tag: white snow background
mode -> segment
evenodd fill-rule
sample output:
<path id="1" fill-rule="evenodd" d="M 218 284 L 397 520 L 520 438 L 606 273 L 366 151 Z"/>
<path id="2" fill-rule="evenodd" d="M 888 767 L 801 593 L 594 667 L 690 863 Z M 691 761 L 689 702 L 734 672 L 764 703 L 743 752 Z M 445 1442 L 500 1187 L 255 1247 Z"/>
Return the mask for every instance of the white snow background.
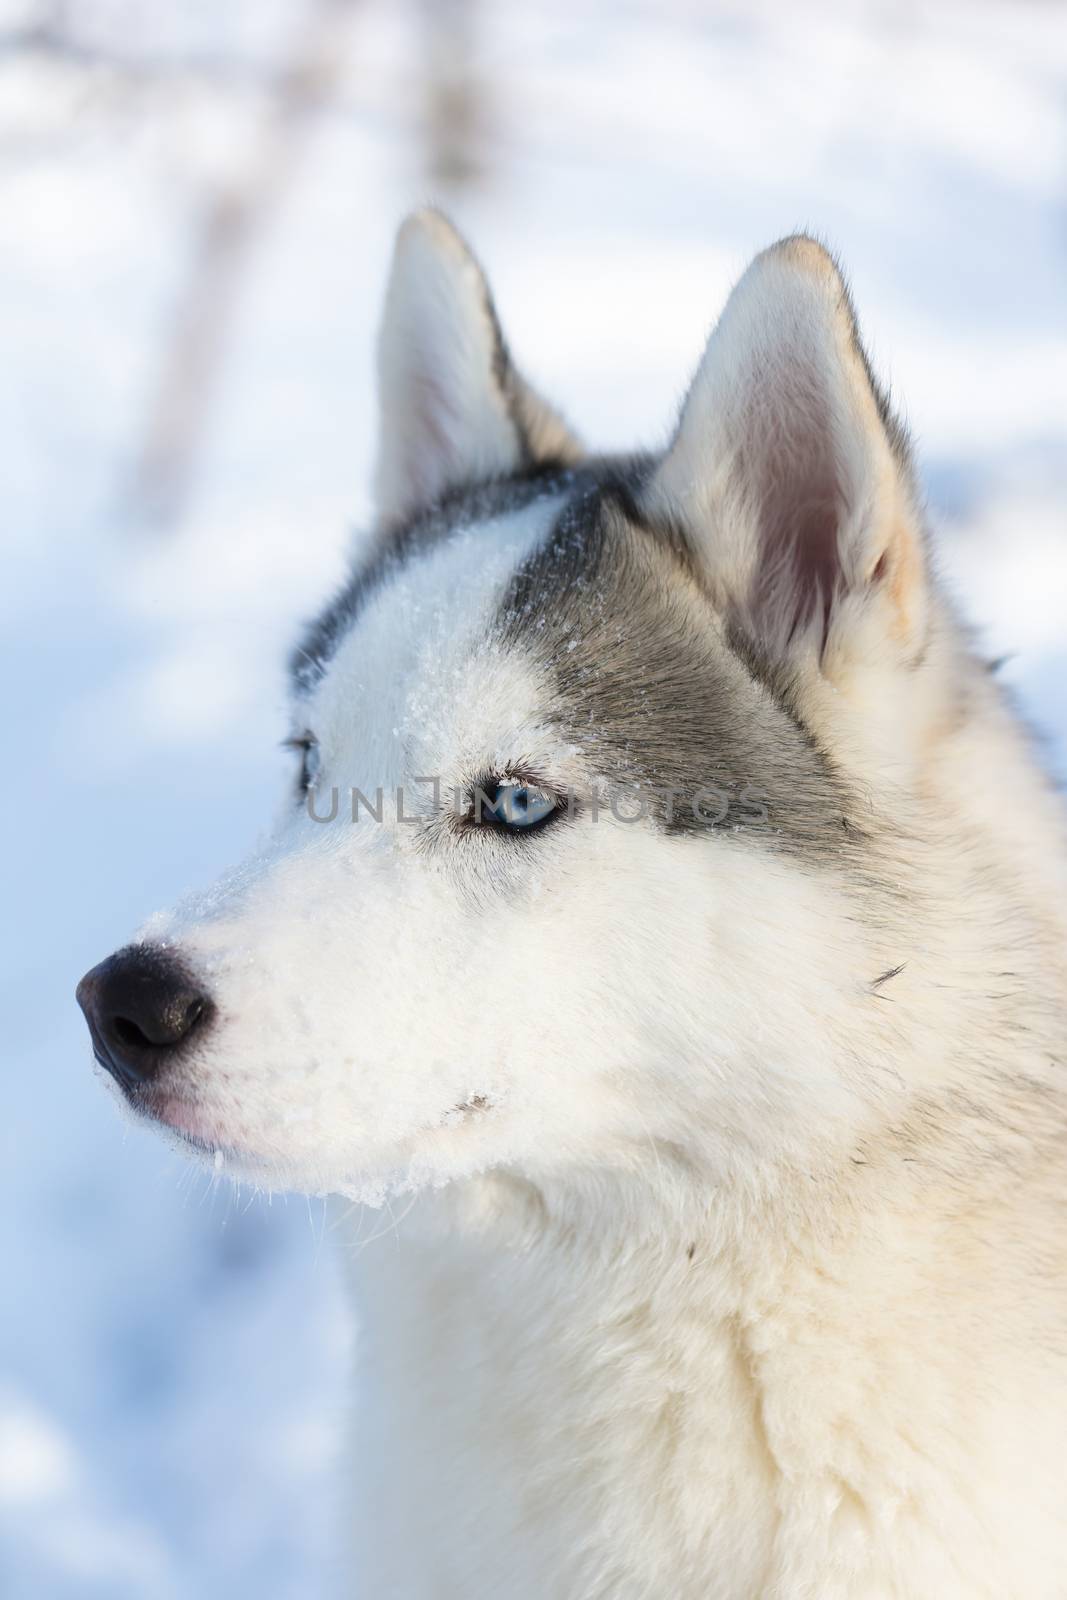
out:
<path id="1" fill-rule="evenodd" d="M 0 1593 L 9 1600 L 317 1597 L 330 1593 L 350 1339 L 321 1206 L 216 1189 L 146 1131 L 126 1129 L 94 1076 L 73 984 L 153 911 L 241 855 L 269 821 L 286 772 L 282 661 L 295 627 L 339 579 L 349 529 L 364 523 L 374 438 L 372 345 L 392 231 L 407 207 L 435 197 L 452 210 L 485 259 L 517 359 L 597 446 L 661 442 L 726 290 L 754 250 L 799 226 L 817 231 L 847 263 L 870 350 L 912 427 L 946 571 L 1033 718 L 1063 747 L 1067 590 L 1067 9 L 1059 3 L 698 4 L 684 0 L 487 0 L 475 14 L 470 64 L 484 96 L 473 138 L 484 169 L 476 183 L 435 185 L 426 172 L 426 6 L 370 0 L 353 7 L 337 97 L 301 131 L 305 149 L 239 276 L 202 440 L 179 516 L 165 527 L 131 512 L 130 475 L 193 257 L 201 197 L 248 165 L 264 115 L 264 82 L 307 15 L 303 1 L 68 0 L 66 50 L 34 46 L 35 4 L 0 0 L 0 639 L 4 704 L 2 1271 L 0 1334 Z"/>

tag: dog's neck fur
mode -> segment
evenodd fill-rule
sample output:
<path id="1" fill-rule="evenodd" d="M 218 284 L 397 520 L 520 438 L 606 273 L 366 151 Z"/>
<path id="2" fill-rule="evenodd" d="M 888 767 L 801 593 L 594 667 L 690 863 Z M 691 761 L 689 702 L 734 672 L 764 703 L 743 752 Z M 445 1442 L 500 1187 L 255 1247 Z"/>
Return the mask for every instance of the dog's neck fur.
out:
<path id="1" fill-rule="evenodd" d="M 469 1569 L 482 1594 L 750 1599 L 756 1595 L 1004 1595 L 1017 1546 L 1034 1546 L 1033 1594 L 1054 1594 L 1040 1526 L 1046 1511 L 1018 1491 L 1023 1457 L 1036 1470 L 1054 1465 L 1063 1413 L 1048 1404 L 1051 1377 L 1042 1350 L 1056 1336 L 1055 1284 L 1042 1291 L 1020 1242 L 1037 1192 L 1053 1206 L 1061 1183 L 1055 1161 L 981 1119 L 964 1132 L 921 1117 L 834 1172 L 783 1176 L 775 1194 L 687 1196 L 685 1173 L 672 1197 L 650 1207 L 648 1189 L 623 1179 L 580 1194 L 486 1177 L 423 1201 L 397 1229 L 357 1258 L 364 1291 L 363 1385 L 373 1397 L 358 1454 L 374 1477 L 387 1439 L 396 1478 L 362 1485 L 359 1498 L 384 1564 L 371 1593 L 463 1595 Z M 948 1517 L 975 1561 L 968 1571 L 949 1564 L 937 1516 Z M 944 1444 L 944 1416 L 965 1417 L 973 1459 Z M 924 1494 L 938 1510 L 927 1525 Z M 827 1575 L 842 1560 L 839 1588 Z M 990 1475 L 990 1455 L 1008 1468 Z M 1027 1354 L 1020 1395 L 1019 1350 Z"/>

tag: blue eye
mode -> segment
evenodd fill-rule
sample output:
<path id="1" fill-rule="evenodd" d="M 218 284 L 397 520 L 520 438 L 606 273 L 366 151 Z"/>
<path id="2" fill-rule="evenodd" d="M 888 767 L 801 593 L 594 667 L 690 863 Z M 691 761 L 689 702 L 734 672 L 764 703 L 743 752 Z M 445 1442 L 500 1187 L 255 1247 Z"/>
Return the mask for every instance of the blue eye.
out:
<path id="1" fill-rule="evenodd" d="M 514 832 L 530 831 L 546 823 L 558 814 L 560 808 L 556 797 L 545 790 L 529 784 L 505 783 L 491 785 L 475 794 L 474 820 Z"/>

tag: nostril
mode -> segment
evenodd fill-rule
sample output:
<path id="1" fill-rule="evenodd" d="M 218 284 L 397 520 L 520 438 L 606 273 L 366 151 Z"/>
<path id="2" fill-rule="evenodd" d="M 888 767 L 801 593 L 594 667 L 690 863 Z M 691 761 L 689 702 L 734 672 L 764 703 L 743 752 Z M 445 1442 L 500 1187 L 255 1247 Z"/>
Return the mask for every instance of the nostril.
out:
<path id="1" fill-rule="evenodd" d="M 122 1043 L 134 1047 L 152 1047 L 152 1043 L 135 1022 L 125 1017 L 117 1016 L 111 1019 L 111 1031 Z"/>

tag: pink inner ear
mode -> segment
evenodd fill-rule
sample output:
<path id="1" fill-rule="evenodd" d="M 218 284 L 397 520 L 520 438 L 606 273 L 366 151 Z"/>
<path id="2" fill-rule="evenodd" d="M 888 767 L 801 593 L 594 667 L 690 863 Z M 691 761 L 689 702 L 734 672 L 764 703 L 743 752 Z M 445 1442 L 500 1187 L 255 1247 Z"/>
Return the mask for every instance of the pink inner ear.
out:
<path id="1" fill-rule="evenodd" d="M 750 484 L 757 507 L 759 556 L 748 605 L 759 630 L 784 644 L 814 623 L 820 631 L 820 644 L 825 645 L 833 603 L 843 577 L 838 535 L 846 509 L 840 466 L 835 454 L 832 421 L 823 398 L 801 381 L 790 395 L 787 384 L 779 388 L 773 411 L 754 412 L 739 463 L 742 479 Z M 788 432 L 781 423 L 787 417 L 792 426 Z"/>

